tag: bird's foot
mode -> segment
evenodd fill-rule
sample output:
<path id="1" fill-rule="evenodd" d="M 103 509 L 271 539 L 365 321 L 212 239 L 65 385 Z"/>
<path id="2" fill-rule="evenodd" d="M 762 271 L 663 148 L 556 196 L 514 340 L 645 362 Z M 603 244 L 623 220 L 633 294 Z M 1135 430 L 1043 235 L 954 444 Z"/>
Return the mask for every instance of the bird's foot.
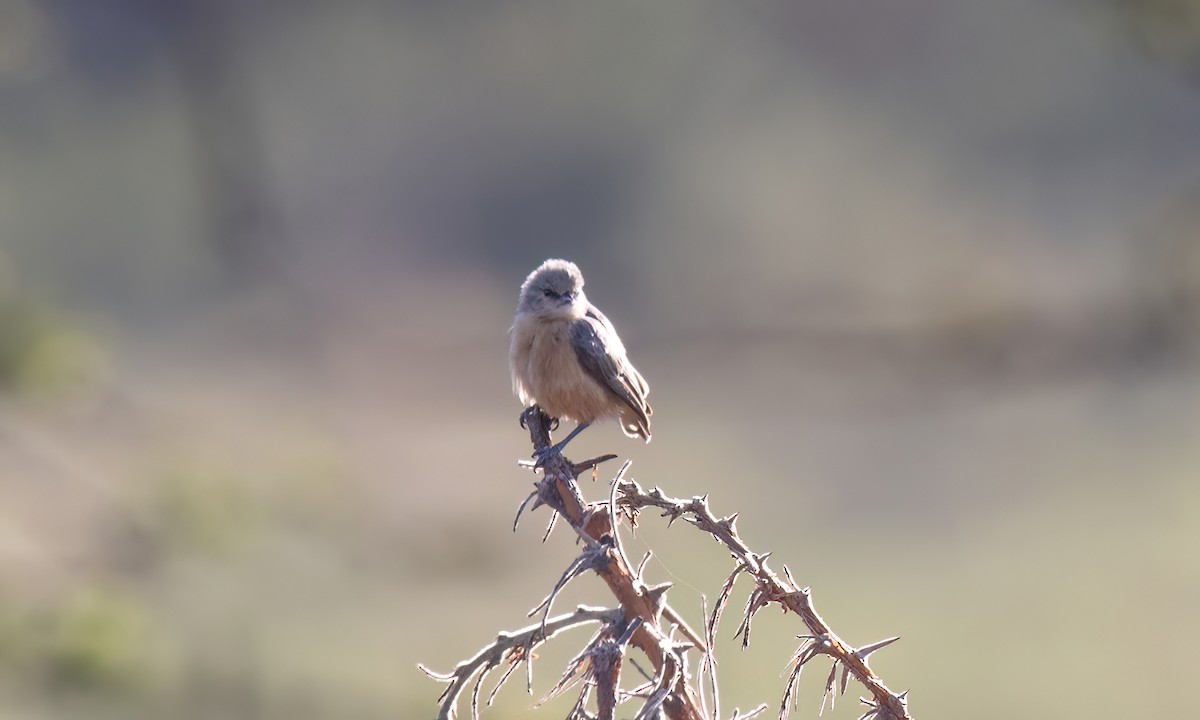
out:
<path id="1" fill-rule="evenodd" d="M 535 450 L 532 456 L 534 459 L 533 469 L 543 468 L 552 458 L 561 456 L 563 447 L 566 442 L 561 442 L 556 444 Z"/>
<path id="2" fill-rule="evenodd" d="M 522 411 L 519 416 L 519 424 L 522 429 L 528 429 L 527 424 L 530 418 L 536 413 L 543 412 L 538 405 L 533 405 Z M 549 425 L 548 429 L 552 432 L 558 429 L 559 421 L 557 418 L 549 418 Z"/>

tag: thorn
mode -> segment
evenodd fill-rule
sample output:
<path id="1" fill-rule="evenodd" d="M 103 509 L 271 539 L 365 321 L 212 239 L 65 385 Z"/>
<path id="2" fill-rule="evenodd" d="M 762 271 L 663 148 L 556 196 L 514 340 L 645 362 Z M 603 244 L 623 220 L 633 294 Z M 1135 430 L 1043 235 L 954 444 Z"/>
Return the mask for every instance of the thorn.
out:
<path id="1" fill-rule="evenodd" d="M 593 480 L 595 480 L 594 474 L 597 466 L 602 463 L 617 458 L 616 454 L 605 454 L 572 465 L 572 471 L 574 475 L 578 477 L 582 472 L 589 469 L 593 470 Z"/>
<path id="2" fill-rule="evenodd" d="M 559 515 L 558 511 L 553 511 L 542 539 L 543 544 L 546 542 L 555 526 Z"/>
<path id="3" fill-rule="evenodd" d="M 772 553 L 768 552 L 760 554 L 750 552 L 749 557 L 751 564 L 750 569 L 752 573 L 757 573 L 762 568 L 765 561 L 769 558 Z"/>
<path id="4" fill-rule="evenodd" d="M 795 581 L 787 564 L 783 564 L 782 568 L 790 586 L 794 589 L 798 588 L 798 585 Z"/>
<path id="5" fill-rule="evenodd" d="M 454 673 L 447 674 L 439 673 L 431 670 L 419 662 L 417 666 L 420 670 L 432 679 L 442 682 L 449 682 L 455 678 Z"/>
<path id="6" fill-rule="evenodd" d="M 643 621 L 642 617 L 635 617 L 628 623 L 617 641 L 618 646 L 622 648 L 630 642 L 637 629 L 642 625 Z"/>
<path id="7" fill-rule="evenodd" d="M 879 712 L 879 708 L 874 706 L 870 709 L 869 709 L 857 718 L 856 720 L 870 720 L 876 716 L 877 716 Z"/>
<path id="8" fill-rule="evenodd" d="M 809 639 L 805 639 L 790 659 L 788 665 L 785 665 L 785 669 L 789 666 L 799 667 L 805 664 L 817 656 L 816 645 Z M 796 636 L 799 638 L 807 638 L 810 636 Z"/>
<path id="9" fill-rule="evenodd" d="M 652 556 L 652 551 L 647 550 L 640 561 L 634 574 L 636 579 L 640 582 L 643 580 L 645 567 Z"/>
<path id="10" fill-rule="evenodd" d="M 901 636 L 894 636 L 860 648 L 854 652 L 855 656 L 865 663 L 866 663 L 870 654 L 899 640 Z"/>
<path id="11" fill-rule="evenodd" d="M 645 595 L 653 603 L 656 608 L 661 608 L 664 603 L 666 592 L 673 587 L 674 583 L 668 581 L 654 586 L 647 586 L 645 589 Z"/>
<path id="12" fill-rule="evenodd" d="M 830 673 L 826 682 L 821 704 L 819 711 L 818 716 L 822 716 L 827 698 L 829 701 L 831 713 L 834 711 L 836 702 L 836 694 L 834 691 L 838 661 L 835 659 L 831 668 Z"/>
<path id="13" fill-rule="evenodd" d="M 769 706 L 765 703 L 763 703 L 746 714 L 740 714 L 739 708 L 735 708 L 732 720 L 749 720 L 767 710 Z"/>
<path id="14" fill-rule="evenodd" d="M 513 531 L 516 532 L 522 514 L 526 508 L 527 504 L 532 500 L 538 499 L 530 509 L 531 513 L 541 504 L 539 496 L 540 493 L 535 484 L 535 489 L 519 506 L 513 524 Z"/>

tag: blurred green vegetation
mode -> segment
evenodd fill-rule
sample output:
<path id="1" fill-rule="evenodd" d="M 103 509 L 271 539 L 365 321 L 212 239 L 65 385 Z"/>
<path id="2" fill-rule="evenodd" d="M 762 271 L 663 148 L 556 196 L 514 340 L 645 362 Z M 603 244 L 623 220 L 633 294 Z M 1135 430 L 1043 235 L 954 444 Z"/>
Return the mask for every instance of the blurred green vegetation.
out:
<path id="1" fill-rule="evenodd" d="M 17 287 L 12 269 L 0 252 L 0 389 L 29 400 L 51 402 L 72 399 L 92 391 L 101 377 L 104 361 L 100 345 L 76 324 L 54 311 L 47 303 L 36 300 Z"/>
<path id="2" fill-rule="evenodd" d="M 44 652 L 48 682 L 52 686 L 70 690 L 93 691 L 130 691 L 146 680 L 150 669 L 148 659 L 144 655 L 148 632 L 145 614 L 137 599 L 130 597 L 120 590 L 90 587 L 69 595 L 63 606 L 34 626 L 43 625 L 48 637 L 48 646 Z"/>
<path id="3" fill-rule="evenodd" d="M 236 553 L 248 540 L 249 535 L 261 520 L 255 515 L 262 510 L 249 493 L 244 479 L 190 464 L 179 464 L 153 476 L 148 485 L 155 495 L 151 511 L 156 519 L 161 536 L 160 543 L 177 552 L 223 555 Z"/>
<path id="4" fill-rule="evenodd" d="M 42 692 L 47 697 L 59 696 L 76 698 L 94 695 L 110 699 L 136 697 L 156 680 L 149 640 L 153 632 L 151 613 L 142 600 L 123 588 L 98 581 L 73 588 L 47 605 L 26 605 L 14 599 L 6 600 L 0 613 L 0 661 L 6 669 L 4 684 L 7 693 L 27 697 Z"/>

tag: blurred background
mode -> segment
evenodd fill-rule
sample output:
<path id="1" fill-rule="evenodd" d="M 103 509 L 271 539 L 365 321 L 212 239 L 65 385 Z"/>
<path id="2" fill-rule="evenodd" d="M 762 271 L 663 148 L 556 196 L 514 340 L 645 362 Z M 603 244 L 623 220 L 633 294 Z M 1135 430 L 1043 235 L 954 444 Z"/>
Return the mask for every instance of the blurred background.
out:
<path id="1" fill-rule="evenodd" d="M 611 451 L 634 459 L 631 477 L 680 497 L 709 492 L 717 512 L 740 511 L 743 537 L 812 588 L 818 610 L 853 645 L 903 635 L 873 665 L 921 718 L 1186 716 L 1200 601 L 1200 1 L 1180 0 L 639 3 L 148 0 L 0 0 L 0 714 L 7 718 L 431 718 L 440 690 L 414 664 L 447 671 L 504 630 L 519 628 L 578 550 L 561 528 L 542 546 L 545 510 L 510 525 L 534 478 L 515 464 L 530 451 L 507 376 L 507 335 L 521 279 L 546 256 L 575 260 L 653 387 L 654 443 L 643 447 L 600 425 L 572 443 L 576 459 Z M 778 702 L 799 622 L 774 613 L 760 615 L 750 650 L 739 652 L 728 620 L 718 641 L 725 711 Z M 646 515 L 629 552 L 655 547 L 648 578 L 677 583 L 669 599 L 690 618 L 715 597 L 731 563 L 712 542 Z M 515 681 L 485 718 L 524 718 L 587 636 L 577 631 L 541 653 L 530 699 Z M 555 607 L 610 602 L 598 582 L 585 577 Z M 807 672 L 796 717 L 816 716 L 824 671 Z M 585 492 L 600 498 L 615 462 Z M 569 697 L 532 716 L 561 718 Z M 852 694 L 832 715 L 859 716 Z"/>

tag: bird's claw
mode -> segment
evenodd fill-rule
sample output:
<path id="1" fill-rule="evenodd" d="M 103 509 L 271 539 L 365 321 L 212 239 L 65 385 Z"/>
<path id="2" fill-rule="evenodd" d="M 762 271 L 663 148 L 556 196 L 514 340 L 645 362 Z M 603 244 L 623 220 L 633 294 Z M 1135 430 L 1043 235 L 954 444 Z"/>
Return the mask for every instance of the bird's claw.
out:
<path id="1" fill-rule="evenodd" d="M 522 411 L 519 416 L 519 424 L 522 429 L 528 429 L 527 424 L 531 416 L 536 413 L 542 412 L 539 406 L 533 405 Z M 553 432 L 557 430 L 559 426 L 559 420 L 556 418 L 549 418 L 549 431 Z"/>

